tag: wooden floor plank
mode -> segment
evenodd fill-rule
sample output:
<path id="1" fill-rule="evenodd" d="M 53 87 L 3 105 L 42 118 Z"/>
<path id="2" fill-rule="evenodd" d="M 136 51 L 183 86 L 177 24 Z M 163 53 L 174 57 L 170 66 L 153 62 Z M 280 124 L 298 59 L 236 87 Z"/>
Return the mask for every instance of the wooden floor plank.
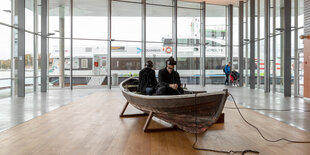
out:
<path id="1" fill-rule="evenodd" d="M 13 154 L 17 155 L 22 154 L 58 154 L 125 154 L 152 154 L 156 155 L 165 154 L 206 154 L 205 152 L 193 150 L 191 146 L 195 139 L 195 135 L 179 131 L 175 131 L 148 133 L 144 133 L 142 129 L 147 117 L 127 118 L 120 118 L 119 115 L 125 103 L 125 101 L 120 92 L 114 91 L 109 92 L 102 92 L 90 95 L 72 103 L 0 133 L 0 154 Z M 236 109 L 225 109 L 225 124 L 216 124 L 203 134 L 198 135 L 197 147 L 210 148 L 229 151 L 230 150 L 242 150 L 249 149 L 256 150 L 263 154 L 310 154 L 310 144 L 294 144 L 286 142 L 272 143 L 264 141 L 258 134 L 255 129 L 246 124 L 239 115 Z M 306 140 L 310 141 L 310 133 L 298 129 L 250 110 L 241 110 L 245 118 L 259 128 L 265 136 L 271 139 L 275 139 L 283 137 L 295 140 Z M 151 127 L 163 127 L 156 118 L 151 124 Z M 131 107 L 125 113 L 135 113 L 139 111 Z M 225 105 L 230 107 L 234 106 L 229 100 Z M 208 154 L 217 154 L 215 153 L 207 153 Z"/>

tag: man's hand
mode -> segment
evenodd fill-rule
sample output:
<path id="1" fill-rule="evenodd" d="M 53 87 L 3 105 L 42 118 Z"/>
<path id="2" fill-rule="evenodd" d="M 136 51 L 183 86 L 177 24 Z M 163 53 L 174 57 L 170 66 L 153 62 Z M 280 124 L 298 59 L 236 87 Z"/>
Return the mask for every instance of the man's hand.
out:
<path id="1" fill-rule="evenodd" d="M 169 84 L 169 87 L 175 90 L 177 90 L 178 86 L 177 84 Z"/>

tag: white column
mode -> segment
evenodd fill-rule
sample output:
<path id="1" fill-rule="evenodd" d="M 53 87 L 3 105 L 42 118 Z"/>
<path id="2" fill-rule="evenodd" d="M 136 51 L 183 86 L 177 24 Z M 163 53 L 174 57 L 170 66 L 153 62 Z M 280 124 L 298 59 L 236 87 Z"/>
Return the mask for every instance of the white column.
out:
<path id="1" fill-rule="evenodd" d="M 59 6 L 59 38 L 60 36 L 59 43 L 59 86 L 60 88 L 64 88 L 65 81 L 64 70 L 64 65 L 65 59 L 64 52 L 65 48 L 64 33 L 65 35 L 64 28 L 64 23 L 65 25 L 64 16 L 64 6 Z"/>

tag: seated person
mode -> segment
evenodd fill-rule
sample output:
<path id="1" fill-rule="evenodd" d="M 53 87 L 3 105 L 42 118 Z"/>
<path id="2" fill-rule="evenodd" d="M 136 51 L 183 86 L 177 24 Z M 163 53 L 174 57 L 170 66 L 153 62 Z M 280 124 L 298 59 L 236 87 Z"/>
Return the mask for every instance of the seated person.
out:
<path id="1" fill-rule="evenodd" d="M 158 74 L 158 81 L 159 79 L 158 87 L 156 93 L 158 95 L 177 95 L 184 94 L 184 90 L 180 87 L 181 85 L 180 81 L 180 77 L 177 71 L 174 71 L 174 67 L 176 64 L 176 62 L 173 57 L 170 57 L 166 62 L 166 67 L 160 70 Z"/>
<path id="2" fill-rule="evenodd" d="M 142 94 L 151 95 L 156 92 L 157 81 L 155 76 L 155 72 L 152 68 L 153 66 L 153 62 L 149 60 L 146 63 L 146 67 L 139 72 L 139 83 L 137 92 L 141 92 Z"/>

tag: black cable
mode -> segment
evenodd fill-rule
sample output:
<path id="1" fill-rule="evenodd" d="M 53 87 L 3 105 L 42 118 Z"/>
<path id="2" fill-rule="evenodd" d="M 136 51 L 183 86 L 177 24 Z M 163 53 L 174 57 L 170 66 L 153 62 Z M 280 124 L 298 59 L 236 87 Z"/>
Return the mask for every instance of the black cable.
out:
<path id="1" fill-rule="evenodd" d="M 197 93 L 195 93 L 195 102 L 194 106 L 195 112 L 195 122 L 196 128 L 195 137 L 195 141 L 192 145 L 192 148 L 196 150 L 203 151 L 207 151 L 212 152 L 229 154 L 234 153 L 238 153 L 243 155 L 247 153 L 254 153 L 259 154 L 259 152 L 258 151 L 250 150 L 236 151 L 232 150 L 228 151 L 211 149 L 207 148 L 201 148 L 195 147 L 196 144 L 198 140 L 197 127 L 198 126 L 197 121 L 197 110 L 196 103 Z M 273 142 L 286 141 L 292 143 L 310 143 L 310 141 L 302 141 L 290 140 L 285 138 L 281 138 L 276 140 L 271 140 L 266 138 L 257 127 L 250 123 L 245 119 L 240 111 L 240 109 L 237 105 L 233 96 L 230 94 L 234 102 L 235 106 L 243 120 L 249 125 L 256 129 L 260 135 L 263 139 L 269 142 Z M 262 110 L 273 110 L 271 109 L 259 109 Z M 177 91 L 181 96 L 181 94 L 177 89 Z M 247 109 L 249 108 L 245 108 L 243 109 Z M 192 94 L 194 93 L 192 92 L 191 92 Z M 232 107 L 227 107 L 230 108 Z"/>
<path id="2" fill-rule="evenodd" d="M 278 142 L 284 140 L 282 141 L 286 141 L 292 143 L 310 143 L 310 141 L 301 141 L 291 140 L 284 138 L 277 139 L 275 140 L 271 140 L 265 137 L 257 127 L 250 123 L 245 119 L 240 111 L 240 110 L 235 101 L 234 97 L 230 94 L 230 96 L 231 96 L 238 111 L 243 120 L 249 125 L 256 129 L 257 131 L 263 139 L 269 142 Z"/>
<path id="3" fill-rule="evenodd" d="M 196 127 L 195 130 L 195 142 L 192 144 L 192 148 L 196 150 L 203 151 L 213 152 L 220 153 L 230 154 L 233 153 L 238 153 L 243 155 L 247 153 L 254 153 L 259 154 L 259 152 L 257 151 L 250 150 L 236 151 L 232 150 L 228 151 L 218 150 L 206 148 L 201 148 L 195 147 L 196 144 L 198 140 L 197 127 L 198 126 L 197 121 L 197 108 L 196 103 L 197 93 L 195 93 L 194 107 L 195 111 L 195 123 Z"/>
<path id="4" fill-rule="evenodd" d="M 246 108 L 238 108 L 240 109 L 254 110 L 261 111 L 288 111 L 288 112 L 292 111 L 307 112 L 305 113 L 310 112 L 310 110 L 305 110 L 297 108 L 285 109 L 273 109 L 259 108 L 250 108 L 244 107 Z M 234 107 L 233 107 L 225 107 L 225 109 L 238 109 Z"/>

